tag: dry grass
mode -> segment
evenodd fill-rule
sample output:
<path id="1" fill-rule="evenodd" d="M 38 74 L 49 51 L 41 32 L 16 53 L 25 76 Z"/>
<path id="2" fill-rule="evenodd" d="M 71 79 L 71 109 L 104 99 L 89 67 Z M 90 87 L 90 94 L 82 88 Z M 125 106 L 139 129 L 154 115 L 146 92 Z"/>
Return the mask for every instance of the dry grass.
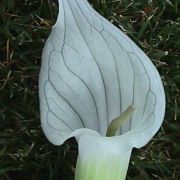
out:
<path id="1" fill-rule="evenodd" d="M 57 6 L 55 0 L 1 0 L 0 5 L 0 125 L 0 179 L 4 180 L 39 180 L 43 179 L 56 180 L 56 179 L 69 180 L 73 179 L 75 165 L 77 154 L 77 145 L 73 139 L 69 141 L 60 147 L 56 147 L 50 144 L 45 138 L 40 127 L 38 97 L 38 78 L 41 61 L 41 54 L 44 43 L 56 18 L 57 12 Z M 148 1 L 136 0 L 107 0 L 102 3 L 95 0 L 91 0 L 93 6 L 102 14 L 123 30 L 127 34 L 147 53 L 157 67 L 163 80 L 167 97 L 167 108 L 165 120 L 161 129 L 152 141 L 144 148 L 140 150 L 134 150 L 130 165 L 127 180 L 148 180 L 157 179 L 161 180 L 180 179 L 180 160 L 178 156 L 180 152 L 179 133 L 180 126 L 178 121 L 180 117 L 180 60 L 179 56 L 180 52 L 180 20 L 178 15 L 179 0 L 152 0 Z"/>

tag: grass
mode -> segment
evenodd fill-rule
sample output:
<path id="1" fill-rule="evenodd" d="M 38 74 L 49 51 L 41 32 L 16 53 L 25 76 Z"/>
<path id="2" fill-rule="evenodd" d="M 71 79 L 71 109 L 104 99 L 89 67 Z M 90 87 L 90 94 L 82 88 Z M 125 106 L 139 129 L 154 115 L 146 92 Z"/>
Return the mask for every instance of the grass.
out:
<path id="1" fill-rule="evenodd" d="M 57 2 L 54 0 L 1 0 L 0 5 L 0 180 L 39 180 L 43 179 L 54 180 L 60 179 L 65 180 L 72 180 L 74 176 L 74 172 L 77 155 L 77 145 L 74 139 L 67 141 L 63 146 L 59 147 L 54 146 L 48 142 L 44 136 L 40 126 L 38 96 L 38 78 L 41 61 L 41 54 L 44 43 L 50 32 L 51 26 L 55 21 L 57 14 Z M 161 75 L 165 89 L 167 101 L 167 106 L 165 119 L 160 131 L 148 145 L 139 150 L 134 150 L 131 160 L 127 178 L 129 180 L 148 180 L 157 179 L 161 180 L 180 179 L 180 160 L 179 156 L 180 150 L 179 136 L 180 102 L 180 35 L 179 0 L 152 0 L 148 1 L 136 0 L 106 0 L 101 2 L 96 0 L 90 0 L 95 9 L 128 35 L 146 52 L 158 69 Z"/>

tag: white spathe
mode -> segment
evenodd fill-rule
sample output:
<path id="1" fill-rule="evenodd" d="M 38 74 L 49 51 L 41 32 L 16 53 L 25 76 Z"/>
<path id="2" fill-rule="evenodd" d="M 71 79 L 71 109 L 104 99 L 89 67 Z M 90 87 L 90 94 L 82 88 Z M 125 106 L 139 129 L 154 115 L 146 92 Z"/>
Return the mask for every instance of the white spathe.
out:
<path id="1" fill-rule="evenodd" d="M 164 91 L 160 77 L 155 67 L 150 60 L 145 54 L 133 41 L 117 28 L 95 11 L 86 0 L 59 0 L 59 13 L 58 18 L 46 43 L 43 51 L 39 85 L 40 108 L 42 129 L 49 141 L 56 145 L 60 145 L 69 138 L 75 136 L 79 143 L 79 151 L 84 148 L 81 142 L 86 142 L 93 137 L 104 139 L 102 142 L 108 140 L 115 144 L 110 150 L 113 155 L 113 147 L 119 148 L 119 145 L 129 152 L 135 147 L 139 148 L 148 143 L 161 126 L 164 117 L 165 107 L 165 98 Z M 132 116 L 119 130 L 115 137 L 109 138 L 105 137 L 108 126 L 113 119 L 121 115 L 131 104 L 136 108 Z"/>

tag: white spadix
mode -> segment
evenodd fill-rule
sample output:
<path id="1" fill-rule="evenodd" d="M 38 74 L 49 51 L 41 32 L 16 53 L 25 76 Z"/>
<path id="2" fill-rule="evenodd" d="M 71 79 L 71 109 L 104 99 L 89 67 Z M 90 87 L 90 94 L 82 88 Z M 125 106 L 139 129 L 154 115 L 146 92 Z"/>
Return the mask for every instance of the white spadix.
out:
<path id="1" fill-rule="evenodd" d="M 46 43 L 43 52 L 39 84 L 40 110 L 42 127 L 45 134 L 49 141 L 56 145 L 62 145 L 68 138 L 73 137 L 77 139 L 79 147 L 79 154 L 75 180 L 121 180 L 125 179 L 132 149 L 133 147 L 140 148 L 148 143 L 161 126 L 164 117 L 165 105 L 165 98 L 164 91 L 160 77 L 156 69 L 150 60 L 138 46 L 134 42 L 118 29 L 96 12 L 86 0 L 59 0 L 59 13 L 58 18 Z M 105 137 L 108 127 L 112 120 L 122 115 L 132 104 L 136 108 L 131 116 L 124 114 L 126 119 L 113 137 Z"/>

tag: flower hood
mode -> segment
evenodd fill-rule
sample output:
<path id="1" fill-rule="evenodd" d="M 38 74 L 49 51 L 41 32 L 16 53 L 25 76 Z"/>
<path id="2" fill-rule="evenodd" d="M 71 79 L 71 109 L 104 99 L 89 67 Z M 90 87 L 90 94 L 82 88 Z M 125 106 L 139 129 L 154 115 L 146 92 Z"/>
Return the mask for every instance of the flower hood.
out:
<path id="1" fill-rule="evenodd" d="M 46 42 L 43 52 L 41 69 L 39 83 L 39 89 L 41 120 L 42 127 L 45 134 L 49 141 L 56 145 L 60 145 L 69 138 L 74 136 L 79 141 L 83 135 L 96 136 L 103 139 L 108 138 L 105 137 L 108 126 L 113 119 L 121 115 L 130 105 L 134 105 L 135 109 L 133 114 L 119 129 L 115 136 L 111 138 L 115 143 L 124 142 L 130 146 L 139 148 L 148 143 L 161 126 L 164 117 L 165 105 L 165 98 L 164 91 L 160 77 L 155 67 L 143 51 L 126 35 L 95 11 L 86 0 L 59 0 L 59 13 L 56 24 L 52 28 L 51 34 Z"/>

